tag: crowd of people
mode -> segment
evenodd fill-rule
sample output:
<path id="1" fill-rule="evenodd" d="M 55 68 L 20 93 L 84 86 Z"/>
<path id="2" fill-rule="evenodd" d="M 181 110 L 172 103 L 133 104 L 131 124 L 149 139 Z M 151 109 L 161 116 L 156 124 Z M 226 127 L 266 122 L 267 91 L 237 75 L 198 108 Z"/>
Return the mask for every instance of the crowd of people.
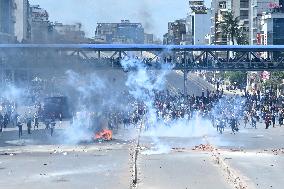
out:
<path id="1" fill-rule="evenodd" d="M 32 128 L 34 128 L 34 130 L 39 129 L 40 121 L 41 121 L 46 125 L 45 129 L 50 129 L 51 135 L 53 135 L 54 128 L 56 123 L 56 120 L 51 118 L 47 119 L 40 119 L 40 112 L 41 110 L 39 105 L 37 104 L 32 107 L 27 107 L 27 110 L 20 114 L 17 110 L 17 104 L 15 101 L 9 100 L 6 98 L 1 98 L 0 101 L 0 133 L 2 133 L 6 128 L 11 127 L 18 127 L 18 134 L 19 138 L 21 138 L 23 134 L 23 127 L 26 126 L 28 135 L 32 134 Z"/>
<path id="2" fill-rule="evenodd" d="M 282 126 L 284 117 L 284 99 L 282 96 L 278 97 L 272 92 L 266 93 L 261 95 L 259 91 L 250 94 L 247 92 L 242 96 L 230 96 L 224 95 L 224 90 L 209 91 L 208 89 L 202 91 L 201 96 L 190 95 L 186 95 L 181 92 L 174 93 L 167 90 L 163 91 L 154 91 L 150 97 L 149 102 L 135 99 L 129 94 L 125 96 L 125 102 L 128 103 L 125 107 L 127 107 L 125 111 L 111 107 L 107 108 L 100 114 L 87 114 L 94 116 L 90 123 L 91 127 L 98 124 L 98 117 L 103 117 L 107 122 L 108 129 L 115 129 L 122 125 L 126 128 L 130 125 L 138 126 L 143 119 L 145 126 L 145 130 L 151 126 L 149 115 L 155 118 L 155 121 L 162 121 L 166 124 L 176 120 L 190 120 L 198 117 L 203 119 L 210 120 L 212 124 L 218 132 L 223 133 L 226 127 L 229 127 L 234 134 L 238 131 L 241 123 L 246 127 L 250 126 L 256 129 L 260 123 L 264 123 L 266 129 L 277 125 Z M 41 106 L 37 104 L 34 112 L 28 111 L 22 115 L 18 115 L 16 103 L 8 101 L 7 99 L 2 99 L 0 108 L 0 133 L 9 125 L 19 128 L 19 138 L 21 138 L 23 133 L 23 126 L 25 125 L 27 129 L 27 133 L 31 134 L 32 127 L 38 129 L 41 121 L 43 126 L 44 124 L 46 129 L 50 129 L 50 134 L 53 135 L 56 124 L 56 116 L 47 118 L 41 117 Z M 73 116 L 72 122 L 76 116 Z"/>
<path id="3" fill-rule="evenodd" d="M 0 107 L 0 132 L 3 132 L 3 129 L 7 128 L 7 127 L 9 124 L 16 125 L 16 120 L 15 122 L 16 114 L 15 116 L 16 104 L 12 102 L 11 102 L 6 99 L 1 99 L 0 102 L 1 102 Z"/>
<path id="4" fill-rule="evenodd" d="M 271 126 L 274 127 L 277 125 L 277 121 L 279 126 L 283 126 L 284 110 L 284 98 L 281 96 L 277 97 L 275 93 L 274 94 L 271 90 L 262 96 L 259 91 L 255 92 L 256 93 L 250 94 L 246 93 L 244 97 L 246 98 L 246 109 L 244 113 L 244 120 L 245 126 L 249 123 L 251 123 L 252 127 L 257 128 L 257 123 L 262 123 L 263 121 L 265 125 L 265 129 L 267 129 Z"/>

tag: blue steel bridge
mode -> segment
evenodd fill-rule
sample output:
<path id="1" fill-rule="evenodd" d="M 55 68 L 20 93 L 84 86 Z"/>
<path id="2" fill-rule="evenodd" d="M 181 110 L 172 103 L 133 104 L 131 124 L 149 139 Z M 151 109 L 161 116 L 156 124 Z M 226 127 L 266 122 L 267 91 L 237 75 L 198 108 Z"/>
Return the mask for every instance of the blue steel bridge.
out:
<path id="1" fill-rule="evenodd" d="M 8 59 L 18 58 L 22 56 L 29 57 L 44 57 L 45 52 L 55 52 L 59 55 L 65 52 L 69 52 L 69 56 L 78 56 L 83 61 L 91 62 L 100 59 L 109 59 L 109 64 L 111 68 L 119 68 L 121 59 L 128 56 L 133 52 L 137 52 L 143 54 L 143 52 L 148 52 L 154 55 L 152 58 L 144 58 L 143 61 L 150 69 L 159 69 L 160 67 L 158 63 L 163 63 L 165 62 L 173 64 L 174 69 L 187 71 L 202 70 L 237 71 L 251 71 L 274 70 L 284 70 L 284 45 L 237 45 L 233 46 L 229 45 L 156 45 L 134 44 L 0 44 L 0 61 L 5 57 Z M 102 55 L 106 52 L 111 55 L 107 57 Z M 93 56 L 89 56 L 91 52 Z"/>
<path id="2" fill-rule="evenodd" d="M 234 46 L 226 45 L 159 45 L 129 44 L 0 44 L 0 73 L 5 71 L 5 69 L 26 69 L 28 74 L 32 69 L 42 73 L 46 72 L 50 75 L 46 70 L 51 69 L 56 70 L 59 74 L 66 69 L 72 69 L 71 65 L 82 65 L 83 68 L 88 70 L 97 69 L 123 69 L 119 61 L 126 57 L 136 56 L 142 58 L 143 62 L 148 69 L 156 70 L 161 69 L 162 64 L 167 63 L 172 65 L 174 70 L 181 70 L 183 73 L 184 94 L 188 93 L 186 88 L 188 79 L 187 74 L 191 71 L 199 70 L 218 71 L 263 71 L 284 70 L 284 45 L 269 45 L 265 46 L 257 45 L 247 45 L 243 46 L 239 45 Z M 145 56 L 145 52 L 150 56 Z M 52 74 L 56 75 L 54 71 Z"/>

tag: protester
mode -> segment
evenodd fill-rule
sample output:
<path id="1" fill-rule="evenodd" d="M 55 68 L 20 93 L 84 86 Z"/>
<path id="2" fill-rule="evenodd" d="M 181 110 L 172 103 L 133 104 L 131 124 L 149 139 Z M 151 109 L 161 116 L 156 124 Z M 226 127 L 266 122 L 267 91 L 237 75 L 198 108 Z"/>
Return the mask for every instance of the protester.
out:
<path id="1" fill-rule="evenodd" d="M 21 122 L 19 120 L 17 123 L 18 128 L 18 132 L 19 140 L 22 136 L 22 126 L 23 126 Z M 19 119 L 19 118 L 18 117 L 18 119 Z"/>
<path id="2" fill-rule="evenodd" d="M 27 118 L 27 128 L 28 134 L 31 134 L 32 121 L 31 118 Z"/>
<path id="3" fill-rule="evenodd" d="M 50 126 L 51 136 L 53 136 L 54 131 L 56 123 L 54 118 L 53 117 L 50 123 Z"/>

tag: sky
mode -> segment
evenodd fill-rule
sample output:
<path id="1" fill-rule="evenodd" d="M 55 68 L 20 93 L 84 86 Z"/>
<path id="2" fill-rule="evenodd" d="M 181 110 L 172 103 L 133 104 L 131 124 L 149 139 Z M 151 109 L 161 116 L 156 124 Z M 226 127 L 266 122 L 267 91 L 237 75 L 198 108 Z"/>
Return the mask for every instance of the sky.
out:
<path id="1" fill-rule="evenodd" d="M 149 33 L 153 33 L 160 38 L 167 32 L 167 22 L 182 18 L 185 18 L 189 10 L 188 0 L 30 0 L 30 5 L 39 5 L 48 11 L 50 17 L 50 21 L 54 22 L 57 21 L 66 24 L 72 24 L 78 22 L 83 23 L 83 29 L 88 37 L 94 37 L 96 25 L 99 22 L 119 22 L 124 19 L 128 19 L 132 22 L 141 22 L 145 28 L 145 32 Z M 210 0 L 205 0 L 208 5 Z"/>

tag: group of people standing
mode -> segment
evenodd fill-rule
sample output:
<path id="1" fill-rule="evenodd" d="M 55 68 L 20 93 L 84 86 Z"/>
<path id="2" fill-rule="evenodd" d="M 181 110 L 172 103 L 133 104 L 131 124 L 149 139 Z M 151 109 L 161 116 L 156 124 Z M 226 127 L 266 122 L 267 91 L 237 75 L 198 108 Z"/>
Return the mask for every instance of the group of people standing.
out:
<path id="1" fill-rule="evenodd" d="M 284 98 L 281 96 L 277 97 L 274 93 L 270 91 L 261 96 L 259 92 L 251 94 L 246 93 L 245 97 L 247 101 L 246 106 L 246 110 L 244 113 L 244 120 L 245 126 L 250 123 L 251 123 L 252 127 L 257 128 L 257 123 L 264 123 L 265 125 L 265 129 L 267 129 L 271 126 L 274 127 L 278 124 L 280 127 L 283 126 L 284 112 Z"/>
<path id="2" fill-rule="evenodd" d="M 33 126 L 34 130 L 39 129 L 40 121 L 40 113 L 39 109 L 35 107 L 36 111 L 32 113 L 31 109 L 21 115 L 17 112 L 16 103 L 3 98 L 1 99 L 0 110 L 1 108 L 0 115 L 0 132 L 3 132 L 5 128 L 12 127 L 17 127 L 18 129 L 18 137 L 22 139 L 23 133 L 23 129 L 26 125 L 27 134 L 30 135 L 32 134 L 32 128 Z M 42 119 L 45 125 L 46 125 L 46 129 L 50 129 L 50 132 L 51 136 L 53 135 L 55 126 L 56 124 L 56 120 L 54 119 Z"/>

